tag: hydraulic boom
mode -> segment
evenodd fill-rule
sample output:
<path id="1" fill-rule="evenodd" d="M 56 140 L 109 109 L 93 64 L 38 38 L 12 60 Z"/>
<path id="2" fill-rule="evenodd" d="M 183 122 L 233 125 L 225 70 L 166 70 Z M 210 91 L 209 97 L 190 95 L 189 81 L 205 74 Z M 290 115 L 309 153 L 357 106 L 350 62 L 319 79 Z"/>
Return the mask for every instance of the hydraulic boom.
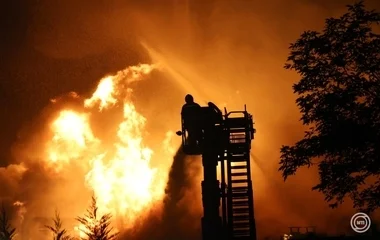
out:
<path id="1" fill-rule="evenodd" d="M 182 117 L 182 131 L 178 131 L 176 135 L 181 135 L 184 152 L 189 155 L 202 155 L 202 161 L 204 173 L 204 179 L 202 182 L 202 198 L 204 213 L 202 220 L 202 240 L 218 239 L 231 240 L 256 240 L 256 232 L 250 162 L 251 141 L 253 140 L 255 131 L 253 124 L 252 115 L 247 112 L 246 108 L 242 111 L 236 111 L 228 112 L 224 108 L 224 115 L 214 104 L 210 103 L 208 107 L 201 107 L 198 118 L 197 126 L 202 134 L 194 141 L 189 141 L 189 132 L 184 123 L 187 120 Z M 221 180 L 217 178 L 218 169 L 220 172 Z"/>

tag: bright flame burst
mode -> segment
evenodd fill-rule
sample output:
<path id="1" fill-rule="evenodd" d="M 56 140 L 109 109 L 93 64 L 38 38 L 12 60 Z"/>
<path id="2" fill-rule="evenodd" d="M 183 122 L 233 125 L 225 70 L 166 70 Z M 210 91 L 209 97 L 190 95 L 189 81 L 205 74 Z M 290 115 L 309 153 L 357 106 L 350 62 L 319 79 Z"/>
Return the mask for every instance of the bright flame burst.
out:
<path id="1" fill-rule="evenodd" d="M 151 149 L 144 145 L 143 135 L 146 119 L 136 111 L 135 107 L 129 98 L 131 90 L 128 86 L 131 82 L 138 81 L 155 69 L 155 65 L 144 64 L 126 68 L 115 75 L 105 77 L 101 80 L 91 98 L 85 100 L 83 104 L 85 111 L 81 112 L 67 109 L 61 111 L 51 125 L 52 138 L 48 141 L 46 149 L 50 165 L 58 172 L 67 164 L 75 160 L 84 161 L 90 167 L 85 177 L 86 184 L 93 190 L 98 203 L 100 213 L 111 213 L 115 216 L 127 217 L 127 227 L 131 227 L 141 213 L 155 201 L 162 199 L 164 192 L 164 178 L 158 175 L 157 171 L 150 166 L 150 161 L 153 153 Z M 116 140 L 112 148 L 105 149 L 103 142 L 95 136 L 90 124 L 91 110 L 96 110 L 102 113 L 121 102 L 123 106 L 123 120 L 118 126 Z"/>

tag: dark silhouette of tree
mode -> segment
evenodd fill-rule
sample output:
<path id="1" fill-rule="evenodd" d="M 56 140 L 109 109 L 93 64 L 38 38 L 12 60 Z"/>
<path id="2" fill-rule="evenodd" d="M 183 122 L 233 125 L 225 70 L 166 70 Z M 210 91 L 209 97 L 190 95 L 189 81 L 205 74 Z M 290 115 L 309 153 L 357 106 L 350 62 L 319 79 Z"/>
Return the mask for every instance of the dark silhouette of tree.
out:
<path id="1" fill-rule="evenodd" d="M 76 218 L 76 220 L 80 222 L 84 227 L 86 229 L 81 230 L 86 236 L 86 238 L 81 238 L 84 240 L 115 240 L 119 233 L 112 233 L 114 228 L 110 227 L 112 215 L 110 214 L 105 214 L 99 218 L 98 213 L 98 209 L 96 199 L 93 195 L 92 200 L 90 207 L 87 210 L 87 214 L 83 217 Z"/>
<path id="2" fill-rule="evenodd" d="M 10 223 L 10 219 L 9 219 L 6 211 L 4 205 L 2 205 L 0 219 L 0 240 L 13 240 L 16 234 L 16 229 L 12 227 Z"/>
<path id="3" fill-rule="evenodd" d="M 74 240 L 75 238 L 68 235 L 67 230 L 63 228 L 62 223 L 59 212 L 56 209 L 54 218 L 52 219 L 53 221 L 53 225 L 45 225 L 44 227 L 50 231 L 53 235 L 53 240 Z"/>
<path id="4" fill-rule="evenodd" d="M 348 12 L 338 18 L 330 18 L 326 20 L 323 32 L 311 31 L 305 31 L 296 42 L 290 45 L 290 55 L 284 68 L 294 70 L 302 76 L 299 82 L 293 85 L 293 90 L 298 96 L 296 102 L 300 109 L 302 116 L 301 120 L 308 128 L 303 139 L 292 146 L 282 146 L 281 150 L 280 169 L 285 180 L 291 175 L 295 174 L 299 167 L 317 165 L 319 170 L 320 181 L 313 189 L 322 192 L 332 208 L 342 203 L 347 196 L 354 201 L 354 207 L 370 212 L 378 208 L 380 204 L 380 56 L 380 36 L 373 31 L 372 27 L 379 24 L 380 14 L 374 11 L 366 10 L 362 1 L 352 5 L 348 5 Z"/>

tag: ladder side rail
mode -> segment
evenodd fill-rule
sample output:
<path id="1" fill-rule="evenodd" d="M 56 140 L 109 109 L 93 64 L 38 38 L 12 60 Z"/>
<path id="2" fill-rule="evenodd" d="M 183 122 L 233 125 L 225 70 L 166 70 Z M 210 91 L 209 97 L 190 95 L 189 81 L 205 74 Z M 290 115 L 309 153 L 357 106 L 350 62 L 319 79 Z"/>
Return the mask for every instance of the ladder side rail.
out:
<path id="1" fill-rule="evenodd" d="M 231 171 L 229 155 L 230 137 L 230 133 L 228 124 L 228 116 L 226 108 L 225 109 L 225 114 L 223 123 L 224 134 L 225 140 L 225 144 L 224 148 L 225 152 L 225 156 L 224 157 L 226 161 L 227 174 L 226 178 L 227 178 L 226 188 L 227 186 L 226 196 L 225 196 L 227 207 L 226 205 L 227 221 L 226 232 L 226 236 L 228 240 L 232 239 L 233 236 L 232 233 L 233 228 L 231 218 L 232 220 L 232 200 L 230 197 L 232 193 L 231 186 L 230 184 L 232 179 L 231 178 Z"/>
<path id="2" fill-rule="evenodd" d="M 248 152 L 247 161 L 248 188 L 248 192 L 249 206 L 250 206 L 249 211 L 250 233 L 251 237 L 256 238 L 256 228 L 254 214 L 254 201 L 253 190 L 251 174 L 251 156 L 250 152 L 251 148 L 251 141 L 253 138 L 254 131 L 253 128 L 253 124 L 251 115 L 247 114 L 248 119 L 247 123 L 248 123 L 246 131 L 247 138 L 249 137 L 248 141 L 247 142 L 247 154 Z"/>
<path id="3" fill-rule="evenodd" d="M 228 234 L 228 239 L 232 239 L 233 235 L 233 208 L 232 203 L 233 205 L 232 192 L 232 179 L 231 172 L 232 174 L 231 167 L 230 153 L 228 151 L 227 156 L 227 205 L 228 225 L 227 232 L 228 230 L 227 236 Z"/>
<path id="4" fill-rule="evenodd" d="M 250 235 L 252 236 L 256 236 L 256 229 L 254 213 L 254 201 L 252 181 L 253 180 L 249 179 L 248 184 L 248 194 L 249 204 L 250 208 L 249 209 L 250 227 Z"/>
<path id="5" fill-rule="evenodd" d="M 226 184 L 226 172 L 225 174 L 226 169 L 225 162 L 226 164 L 225 153 L 224 151 L 220 158 L 221 170 L 221 188 L 222 206 L 222 216 L 223 230 L 224 232 L 227 228 L 227 223 L 228 225 L 227 218 L 227 203 Z M 225 232 L 224 233 L 225 235 Z"/>

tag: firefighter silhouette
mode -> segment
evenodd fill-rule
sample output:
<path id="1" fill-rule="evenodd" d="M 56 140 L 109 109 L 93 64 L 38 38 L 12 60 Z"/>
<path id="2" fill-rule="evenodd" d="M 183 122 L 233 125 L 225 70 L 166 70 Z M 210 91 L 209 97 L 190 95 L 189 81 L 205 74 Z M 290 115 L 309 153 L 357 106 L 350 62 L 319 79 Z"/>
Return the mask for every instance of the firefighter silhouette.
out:
<path id="1" fill-rule="evenodd" d="M 200 146 L 202 138 L 202 124 L 201 126 L 202 114 L 201 107 L 198 103 L 194 102 L 194 99 L 192 95 L 188 94 L 185 97 L 185 104 L 183 105 L 181 113 L 183 121 L 184 127 L 187 130 L 188 134 L 188 143 L 190 147 L 194 147 L 195 148 Z"/>

